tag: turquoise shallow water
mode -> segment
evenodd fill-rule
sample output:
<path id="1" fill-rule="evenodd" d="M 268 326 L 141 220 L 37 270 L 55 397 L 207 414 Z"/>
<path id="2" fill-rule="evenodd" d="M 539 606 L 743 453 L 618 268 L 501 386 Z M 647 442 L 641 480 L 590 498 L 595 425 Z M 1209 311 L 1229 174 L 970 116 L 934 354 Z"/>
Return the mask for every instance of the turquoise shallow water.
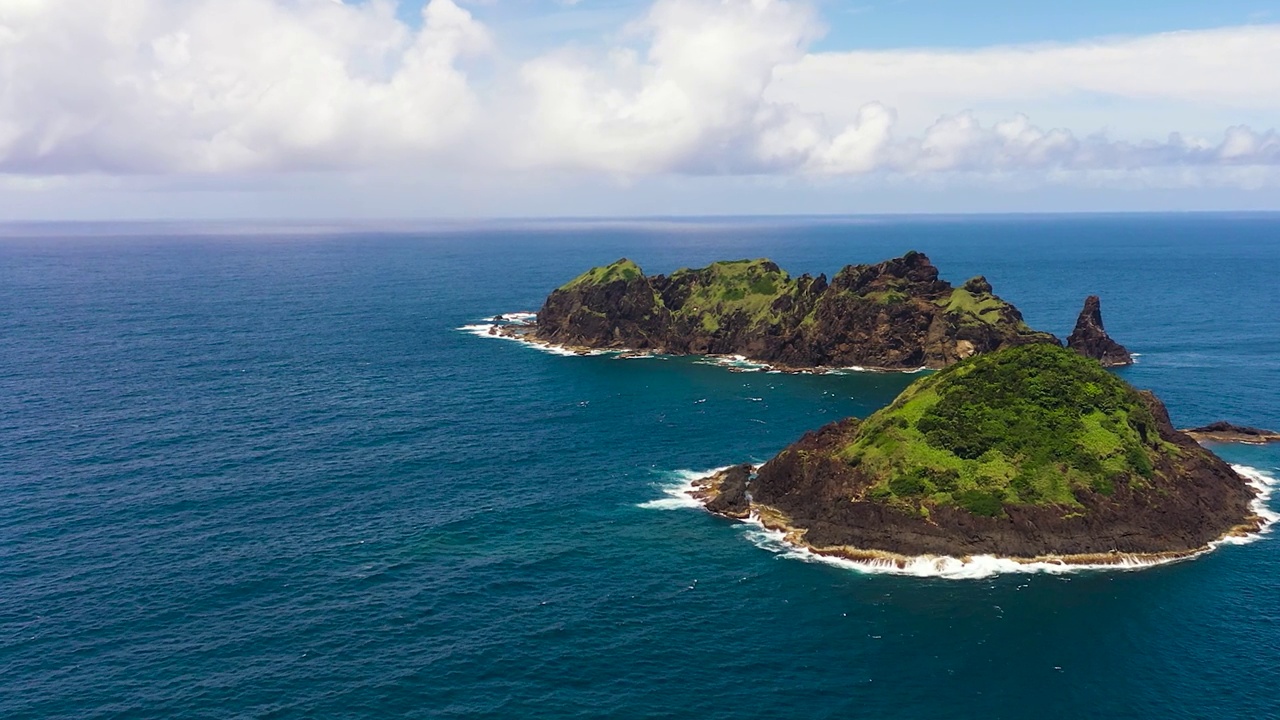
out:
<path id="1" fill-rule="evenodd" d="M 1108 330 L 1142 357 L 1123 377 L 1160 393 L 1180 425 L 1223 419 L 1280 428 L 1280 216 L 1135 216 L 530 224 L 388 230 L 92 226 L 8 228 L 0 242 L 0 710 L 4 718 L 331 717 L 507 717 L 1274 718 L 1280 695 L 1280 548 L 1274 538 L 1142 572 L 1004 576 L 966 581 L 875 576 L 785 558 L 755 546 L 745 529 L 693 510 L 653 509 L 678 472 L 766 458 L 811 427 L 881 407 L 912 379 L 903 375 L 789 376 L 735 373 L 691 361 L 559 357 L 456 330 L 498 312 L 535 308 L 547 291 L 585 267 L 628 256 L 655 272 L 731 257 L 769 256 L 798 274 L 922 250 L 956 283 L 981 272 L 1039 328 L 1066 335 L 1086 293 L 1101 293 Z M 1280 473 L 1280 448 L 1219 447 L 1229 461 Z"/>

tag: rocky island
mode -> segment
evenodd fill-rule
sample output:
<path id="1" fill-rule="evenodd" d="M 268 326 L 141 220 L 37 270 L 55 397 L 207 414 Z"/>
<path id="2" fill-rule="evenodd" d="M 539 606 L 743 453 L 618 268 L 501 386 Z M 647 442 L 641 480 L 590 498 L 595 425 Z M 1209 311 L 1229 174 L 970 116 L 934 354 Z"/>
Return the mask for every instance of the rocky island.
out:
<path id="1" fill-rule="evenodd" d="M 892 404 L 863 420 L 847 419 L 809 433 L 759 468 L 741 465 L 706 479 L 694 493 L 714 512 L 736 518 L 755 516 L 769 528 L 785 532 L 789 542 L 822 554 L 863 561 L 905 562 L 909 557 L 994 555 L 1018 560 L 1097 564 L 1137 559 L 1171 559 L 1195 554 L 1225 536 L 1255 532 L 1263 524 L 1251 505 L 1256 493 L 1229 465 L 1171 426 L 1166 410 L 1153 394 L 1136 390 L 1091 359 L 1050 343 L 1035 343 L 976 356 L 913 383 Z"/>
<path id="2" fill-rule="evenodd" d="M 717 262 L 703 268 L 678 270 L 670 275 L 646 276 L 637 264 L 626 259 L 588 271 L 549 294 L 531 327 L 502 327 L 494 331 L 522 335 L 523 339 L 578 351 L 608 349 L 646 351 L 680 355 L 738 355 L 782 369 L 858 367 L 893 370 L 941 368 L 977 354 L 1033 343 L 1060 343 L 1054 336 L 1030 329 L 1014 306 L 994 294 L 991 285 L 980 275 L 957 287 L 939 278 L 939 271 L 924 254 L 912 252 L 874 265 L 848 265 L 829 280 L 823 275 L 793 277 L 766 259 Z"/>

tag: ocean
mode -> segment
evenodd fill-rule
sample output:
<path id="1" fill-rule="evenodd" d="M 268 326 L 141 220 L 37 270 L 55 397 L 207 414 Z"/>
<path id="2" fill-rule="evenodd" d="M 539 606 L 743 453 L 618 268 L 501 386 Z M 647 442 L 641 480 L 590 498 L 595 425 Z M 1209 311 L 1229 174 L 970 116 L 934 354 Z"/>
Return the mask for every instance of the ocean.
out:
<path id="1" fill-rule="evenodd" d="M 917 376 L 897 373 L 814 375 L 742 373 L 691 358 L 564 357 L 466 331 L 499 313 L 536 310 L 547 292 L 589 267 L 628 256 L 653 274 L 730 258 L 769 257 L 795 275 L 924 251 L 954 284 L 981 273 L 1038 328 L 1066 337 L 1087 294 L 1099 294 L 1108 332 L 1140 357 L 1119 375 L 1161 396 L 1179 427 L 1221 420 L 1280 429 L 1280 215 L 1152 215 L 685 219 L 353 225 L 16 225 L 0 227 L 0 711 L 3 718 L 1065 718 L 1260 718 L 1280 716 L 1280 544 L 1273 535 L 1180 563 L 1136 571 L 997 574 L 965 579 L 876 574 L 805 560 L 748 526 L 713 517 L 672 495 L 689 475 L 733 463 L 765 460 L 810 428 L 882 407 Z M 1280 478 L 1280 447 L 1216 446 L 1226 460 Z"/>

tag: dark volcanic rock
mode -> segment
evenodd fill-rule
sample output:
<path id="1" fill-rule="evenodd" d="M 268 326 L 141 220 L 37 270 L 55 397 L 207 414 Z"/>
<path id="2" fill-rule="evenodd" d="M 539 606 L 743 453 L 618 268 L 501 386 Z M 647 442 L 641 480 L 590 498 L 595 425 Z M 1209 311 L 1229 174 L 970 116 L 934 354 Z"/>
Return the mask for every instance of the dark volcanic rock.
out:
<path id="1" fill-rule="evenodd" d="M 993 292 L 993 288 L 984 276 L 976 276 L 965 282 L 964 289 L 975 294 L 989 294 Z"/>
<path id="2" fill-rule="evenodd" d="M 750 464 L 743 464 L 725 470 L 716 478 L 719 483 L 716 494 L 706 503 L 707 509 L 712 512 L 736 518 L 747 518 L 750 512 L 750 500 L 747 494 L 748 481 L 754 469 Z"/>
<path id="3" fill-rule="evenodd" d="M 1103 325 L 1100 307 L 1100 300 L 1098 296 L 1088 296 L 1073 331 L 1068 338 L 1066 346 L 1083 355 L 1100 361 L 1104 367 L 1114 367 L 1131 365 L 1134 361 L 1126 348 L 1113 340 L 1106 332 Z"/>
<path id="4" fill-rule="evenodd" d="M 1273 431 L 1244 426 L 1238 426 L 1224 421 L 1220 421 L 1201 427 L 1182 431 L 1198 441 L 1256 444 L 1264 444 L 1274 442 L 1280 442 L 1280 433 Z"/>
<path id="5" fill-rule="evenodd" d="M 1060 342 L 1051 335 L 1030 330 L 1015 307 L 992 294 L 990 284 L 979 276 L 957 289 L 939 278 L 938 270 L 922 253 L 913 252 L 875 265 L 847 266 L 833 277 L 803 275 L 794 279 L 768 260 L 721 262 L 701 269 L 681 270 L 667 276 L 645 276 L 635 264 L 625 260 L 590 271 L 550 294 L 537 316 L 536 338 L 568 347 L 653 350 L 673 354 L 736 354 L 784 368 L 852 367 L 892 369 L 941 368 L 972 355 L 1021 344 Z"/>

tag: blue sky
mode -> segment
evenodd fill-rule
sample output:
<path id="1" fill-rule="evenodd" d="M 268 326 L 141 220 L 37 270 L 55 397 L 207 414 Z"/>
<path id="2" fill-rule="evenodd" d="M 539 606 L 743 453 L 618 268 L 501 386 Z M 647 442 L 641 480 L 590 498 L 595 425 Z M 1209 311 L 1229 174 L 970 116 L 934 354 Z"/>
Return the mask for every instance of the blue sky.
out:
<path id="1" fill-rule="evenodd" d="M 86 4 L 79 0 L 27 0 L 0 5 L 0 72 L 11 80 L 0 98 L 0 219 L 527 216 L 772 213 L 1280 209 L 1280 3 L 1255 0 L 1037 3 L 925 0 L 842 2 L 831 0 L 296 0 L 139 0 Z"/>
<path id="2" fill-rule="evenodd" d="M 825 0 L 818 3 L 828 32 L 814 50 L 846 50 L 859 48 L 964 47 L 1035 42 L 1067 42 L 1107 35 L 1134 35 L 1280 21 L 1280 2 L 1261 0 L 1125 0 L 1075 0 L 1071 2 L 1010 2 L 1002 0 L 892 0 L 886 2 Z M 583 0 L 572 5 L 556 0 L 509 0 L 470 5 L 475 15 L 506 35 L 534 44 L 570 41 L 594 42 L 624 22 L 642 13 L 648 4 L 641 0 Z M 415 0 L 401 5 L 400 15 L 408 23 L 418 23 L 423 0 Z"/>
<path id="3" fill-rule="evenodd" d="M 987 45 L 1038 42 L 1067 42 L 1107 35 L 1133 35 L 1182 30 L 1210 28 L 1276 20 L 1273 16 L 1280 3 L 1255 0 L 1073 0 L 1069 2 L 1011 2 L 996 0 L 900 0 L 896 2 L 858 4 L 832 1 L 824 3 L 831 33 L 816 49 L 884 48 L 918 46 L 933 47 L 978 47 Z"/>

